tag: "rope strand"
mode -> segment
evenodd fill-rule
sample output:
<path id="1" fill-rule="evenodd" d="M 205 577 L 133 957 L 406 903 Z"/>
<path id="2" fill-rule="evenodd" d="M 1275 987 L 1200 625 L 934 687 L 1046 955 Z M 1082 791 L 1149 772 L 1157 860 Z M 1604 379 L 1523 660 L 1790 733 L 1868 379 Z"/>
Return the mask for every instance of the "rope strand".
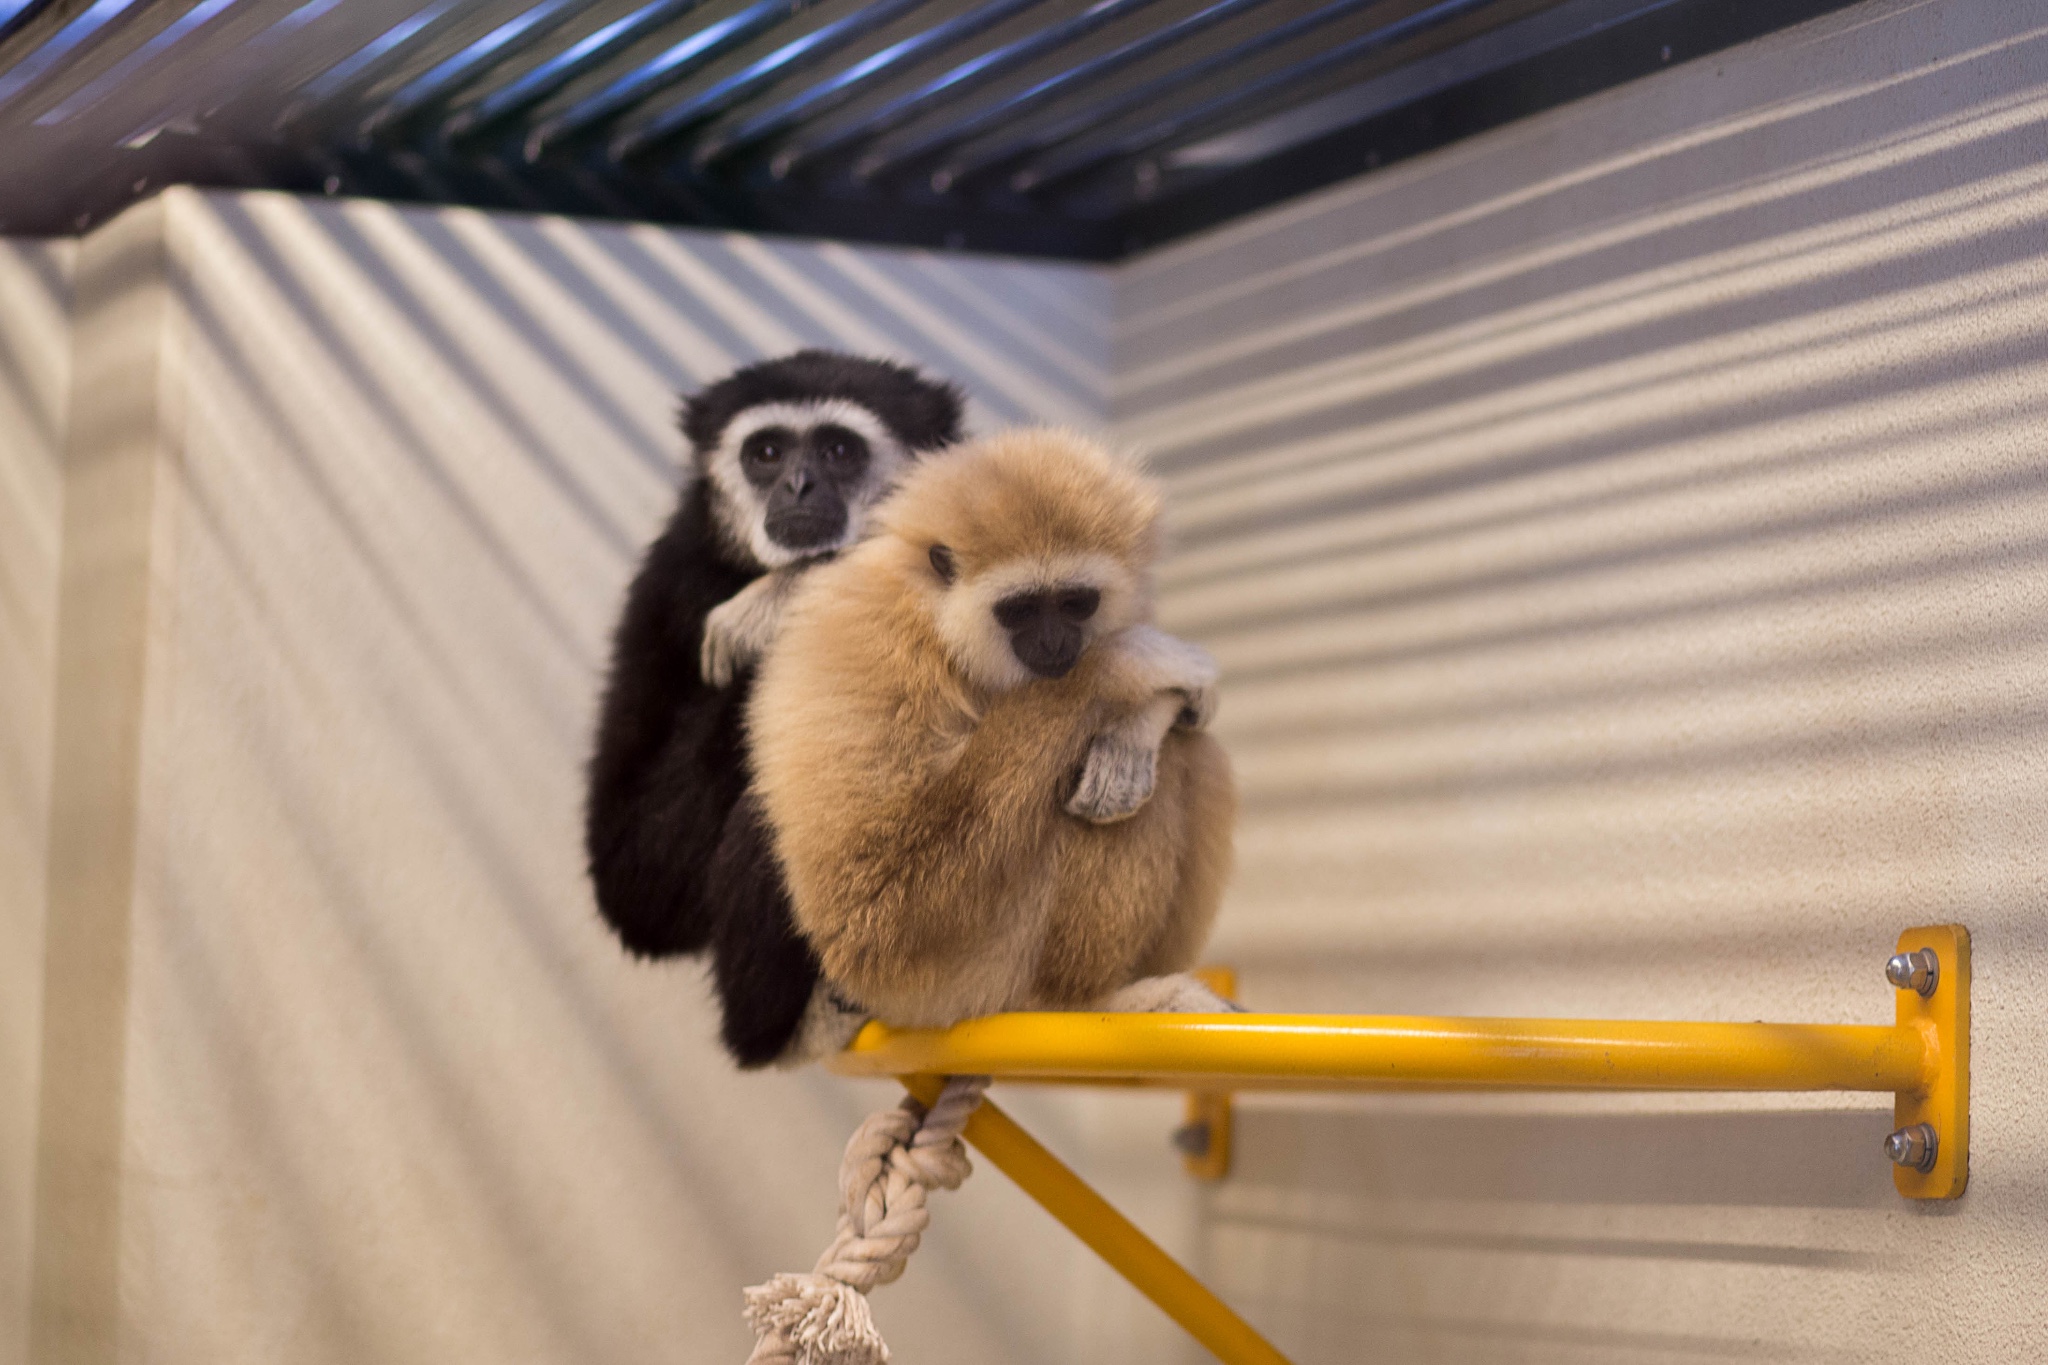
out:
<path id="1" fill-rule="evenodd" d="M 874 1325 L 865 1294 L 900 1277 L 931 1219 L 925 1203 L 930 1189 L 957 1189 L 972 1170 L 959 1134 L 991 1082 L 988 1076 L 951 1076 L 930 1110 L 908 1096 L 899 1107 L 869 1115 L 848 1143 L 840 1172 L 840 1213 L 835 1237 L 808 1275 L 778 1274 L 765 1284 L 746 1289 L 745 1316 L 759 1338 L 747 1365 L 886 1365 L 890 1351 Z"/>

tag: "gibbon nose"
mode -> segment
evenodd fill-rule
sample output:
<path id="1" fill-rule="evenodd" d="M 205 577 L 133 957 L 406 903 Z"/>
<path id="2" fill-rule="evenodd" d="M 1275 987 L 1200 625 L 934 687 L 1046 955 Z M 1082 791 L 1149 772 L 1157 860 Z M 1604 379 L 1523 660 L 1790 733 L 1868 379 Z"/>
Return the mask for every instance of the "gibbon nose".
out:
<path id="1" fill-rule="evenodd" d="M 1062 677 L 1074 667 L 1080 657 L 1085 639 L 1083 630 L 1055 618 L 1040 621 L 1012 635 L 1012 647 L 1020 662 L 1036 676 L 1047 679 Z"/>
<path id="2" fill-rule="evenodd" d="M 998 602 L 993 612 L 999 624 L 1009 632 L 1013 654 L 1031 673 L 1042 678 L 1059 678 L 1071 670 L 1078 660 L 1087 639 L 1081 620 L 1092 614 L 1093 603 L 1079 621 L 1071 603 L 1065 603 L 1060 592 L 1017 594 Z"/>

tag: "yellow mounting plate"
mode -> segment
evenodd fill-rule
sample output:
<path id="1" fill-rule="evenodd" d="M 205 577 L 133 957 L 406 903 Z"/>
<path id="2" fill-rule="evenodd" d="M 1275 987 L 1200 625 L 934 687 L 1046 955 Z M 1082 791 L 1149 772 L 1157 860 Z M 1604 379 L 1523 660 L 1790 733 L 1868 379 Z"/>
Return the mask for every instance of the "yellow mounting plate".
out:
<path id="1" fill-rule="evenodd" d="M 1184 1171 L 1192 1178 L 1208 1181 L 1220 1181 L 1227 1177 L 1231 1168 L 1234 1111 L 1231 1092 L 1227 1090 L 1191 1090 L 1187 1095 L 1184 1126 L 1202 1131 L 1207 1141 L 1200 1153 L 1185 1153 L 1182 1159 Z M 1197 967 L 1192 974 L 1225 999 L 1235 1000 L 1237 992 L 1236 971 L 1228 966 Z"/>
<path id="2" fill-rule="evenodd" d="M 1953 1199 L 1962 1196 L 1968 1180 L 1970 936 L 1966 928 L 1956 924 L 1909 929 L 1898 938 L 1897 951 L 1903 953 L 1932 948 L 1939 960 L 1936 990 L 1927 998 L 1908 988 L 1897 990 L 1897 1025 L 1918 1027 L 1928 1040 L 1928 1079 L 1922 1090 L 1898 1092 L 1895 1104 L 1895 1127 L 1929 1123 L 1938 1134 L 1933 1168 L 1926 1172 L 1894 1165 L 1895 1186 L 1902 1196 L 1919 1199 Z"/>

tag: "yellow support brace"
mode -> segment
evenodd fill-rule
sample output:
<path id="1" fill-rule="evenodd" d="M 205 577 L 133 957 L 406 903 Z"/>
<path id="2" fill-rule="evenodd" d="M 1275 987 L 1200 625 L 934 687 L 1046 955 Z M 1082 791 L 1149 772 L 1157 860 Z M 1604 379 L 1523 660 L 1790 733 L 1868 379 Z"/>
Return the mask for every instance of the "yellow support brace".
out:
<path id="1" fill-rule="evenodd" d="M 985 1100 L 964 1126 L 963 1137 L 1093 1250 L 1227 1365 L 1289 1365 L 1285 1358 L 1184 1268 L 991 1102 Z M 927 1105 L 935 1101 L 943 1084 L 937 1077 L 906 1077 L 903 1084 Z"/>
<path id="2" fill-rule="evenodd" d="M 829 1065 L 842 1076 L 895 1077 L 929 1103 L 946 1074 L 986 1074 L 1012 1081 L 1172 1087 L 1217 1097 L 1243 1089 L 1601 1089 L 1719 1091 L 1869 1091 L 1896 1095 L 1896 1130 L 1887 1144 L 1900 1193 L 1918 1199 L 1953 1199 L 1963 1194 L 1968 1172 L 1969 935 L 1960 925 L 1907 930 L 1886 970 L 1898 997 L 1894 1022 L 1886 1025 L 1648 1022 L 1303 1015 L 1011 1014 L 972 1020 L 945 1031 L 894 1030 L 872 1022 Z M 985 1103 L 965 1128 L 966 1139 L 1229 1365 L 1286 1365 L 1275 1349 L 996 1107 Z"/>

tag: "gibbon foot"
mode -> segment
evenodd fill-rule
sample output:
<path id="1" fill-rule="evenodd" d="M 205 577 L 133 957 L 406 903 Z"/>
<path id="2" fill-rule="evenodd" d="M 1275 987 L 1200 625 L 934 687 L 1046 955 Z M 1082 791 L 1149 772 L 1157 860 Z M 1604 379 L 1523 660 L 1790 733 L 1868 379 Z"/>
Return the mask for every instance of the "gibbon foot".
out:
<path id="1" fill-rule="evenodd" d="M 1112 993 L 1102 1004 L 1101 1009 L 1116 1012 L 1244 1013 L 1243 1007 L 1219 995 L 1194 976 L 1182 972 L 1140 979 Z"/>
<path id="2" fill-rule="evenodd" d="M 779 1068 L 793 1068 L 834 1054 L 844 1049 L 870 1018 L 865 1010 L 844 1000 L 826 983 L 821 981 L 814 989 L 795 1036 L 774 1065 Z"/>

